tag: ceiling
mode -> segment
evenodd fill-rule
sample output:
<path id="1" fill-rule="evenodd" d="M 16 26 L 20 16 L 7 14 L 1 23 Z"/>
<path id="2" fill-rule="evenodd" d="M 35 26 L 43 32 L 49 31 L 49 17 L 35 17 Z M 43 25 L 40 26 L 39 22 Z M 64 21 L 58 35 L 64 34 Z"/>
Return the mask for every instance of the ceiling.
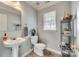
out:
<path id="1" fill-rule="evenodd" d="M 10 7 L 12 7 L 18 10 L 21 10 L 20 6 L 20 2 L 18 1 L 0 1 L 2 3 Z"/>
<path id="2" fill-rule="evenodd" d="M 37 10 L 40 10 L 48 7 L 55 4 L 61 2 L 59 1 L 25 1 L 26 3 L 30 5 Z M 11 6 L 15 8 L 17 8 L 19 5 L 20 7 L 20 5 L 19 1 L 1 1 L 5 4 Z M 19 8 L 18 7 L 18 9 L 19 9 Z"/>
<path id="3" fill-rule="evenodd" d="M 57 3 L 59 3 L 59 1 L 26 1 L 26 3 L 27 3 L 37 10 L 40 10 L 48 7 Z"/>
<path id="4" fill-rule="evenodd" d="M 16 1 L 0 1 L 1 2 L 7 5 L 12 6 L 18 6 L 16 5 L 20 2 Z"/>

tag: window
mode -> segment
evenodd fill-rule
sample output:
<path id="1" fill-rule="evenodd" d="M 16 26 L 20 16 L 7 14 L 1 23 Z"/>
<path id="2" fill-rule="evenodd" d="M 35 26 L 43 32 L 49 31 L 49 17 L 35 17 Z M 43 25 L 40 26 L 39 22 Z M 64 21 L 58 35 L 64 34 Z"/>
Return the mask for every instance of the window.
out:
<path id="1" fill-rule="evenodd" d="M 52 11 L 52 12 L 45 13 L 44 16 L 44 30 L 56 30 L 56 11 Z"/>

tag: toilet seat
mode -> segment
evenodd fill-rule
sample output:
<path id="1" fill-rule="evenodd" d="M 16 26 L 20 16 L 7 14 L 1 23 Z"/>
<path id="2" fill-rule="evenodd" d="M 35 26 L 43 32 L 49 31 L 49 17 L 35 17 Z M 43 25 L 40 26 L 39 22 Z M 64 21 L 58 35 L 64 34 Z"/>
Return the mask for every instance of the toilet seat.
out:
<path id="1" fill-rule="evenodd" d="M 41 43 L 37 43 L 36 45 L 35 43 L 35 46 L 41 48 L 45 47 L 45 44 Z"/>

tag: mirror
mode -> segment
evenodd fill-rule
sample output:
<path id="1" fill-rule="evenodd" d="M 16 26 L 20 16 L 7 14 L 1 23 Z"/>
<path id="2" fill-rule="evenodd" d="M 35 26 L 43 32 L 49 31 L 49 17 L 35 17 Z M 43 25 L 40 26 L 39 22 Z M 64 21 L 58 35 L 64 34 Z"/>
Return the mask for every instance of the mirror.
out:
<path id="1" fill-rule="evenodd" d="M 19 33 L 20 31 L 21 33 L 20 29 L 21 31 L 21 12 L 18 10 L 14 8 L 2 3 L 1 1 L 0 4 L 0 36 L 2 36 L 6 31 L 8 34 L 9 35 L 12 37 L 14 36 L 14 37 L 18 35 Z"/>

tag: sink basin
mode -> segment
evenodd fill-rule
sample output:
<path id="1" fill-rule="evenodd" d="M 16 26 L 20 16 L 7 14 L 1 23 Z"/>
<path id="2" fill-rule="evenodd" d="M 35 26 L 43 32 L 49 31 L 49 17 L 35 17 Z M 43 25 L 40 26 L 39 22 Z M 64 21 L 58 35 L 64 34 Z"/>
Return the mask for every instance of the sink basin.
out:
<path id="1" fill-rule="evenodd" d="M 16 40 L 13 40 L 9 39 L 5 41 L 3 41 L 4 46 L 9 47 L 15 46 L 16 45 L 20 45 L 23 41 L 24 43 L 25 39 L 20 37 L 16 38 Z"/>
<path id="2" fill-rule="evenodd" d="M 8 47 L 12 48 L 12 56 L 14 57 L 18 57 L 18 51 L 19 49 L 18 48 L 21 44 L 22 43 L 26 40 L 25 39 L 20 37 L 16 38 L 16 40 L 13 40 L 9 39 L 5 41 L 3 41 L 3 45 L 6 47 Z"/>

